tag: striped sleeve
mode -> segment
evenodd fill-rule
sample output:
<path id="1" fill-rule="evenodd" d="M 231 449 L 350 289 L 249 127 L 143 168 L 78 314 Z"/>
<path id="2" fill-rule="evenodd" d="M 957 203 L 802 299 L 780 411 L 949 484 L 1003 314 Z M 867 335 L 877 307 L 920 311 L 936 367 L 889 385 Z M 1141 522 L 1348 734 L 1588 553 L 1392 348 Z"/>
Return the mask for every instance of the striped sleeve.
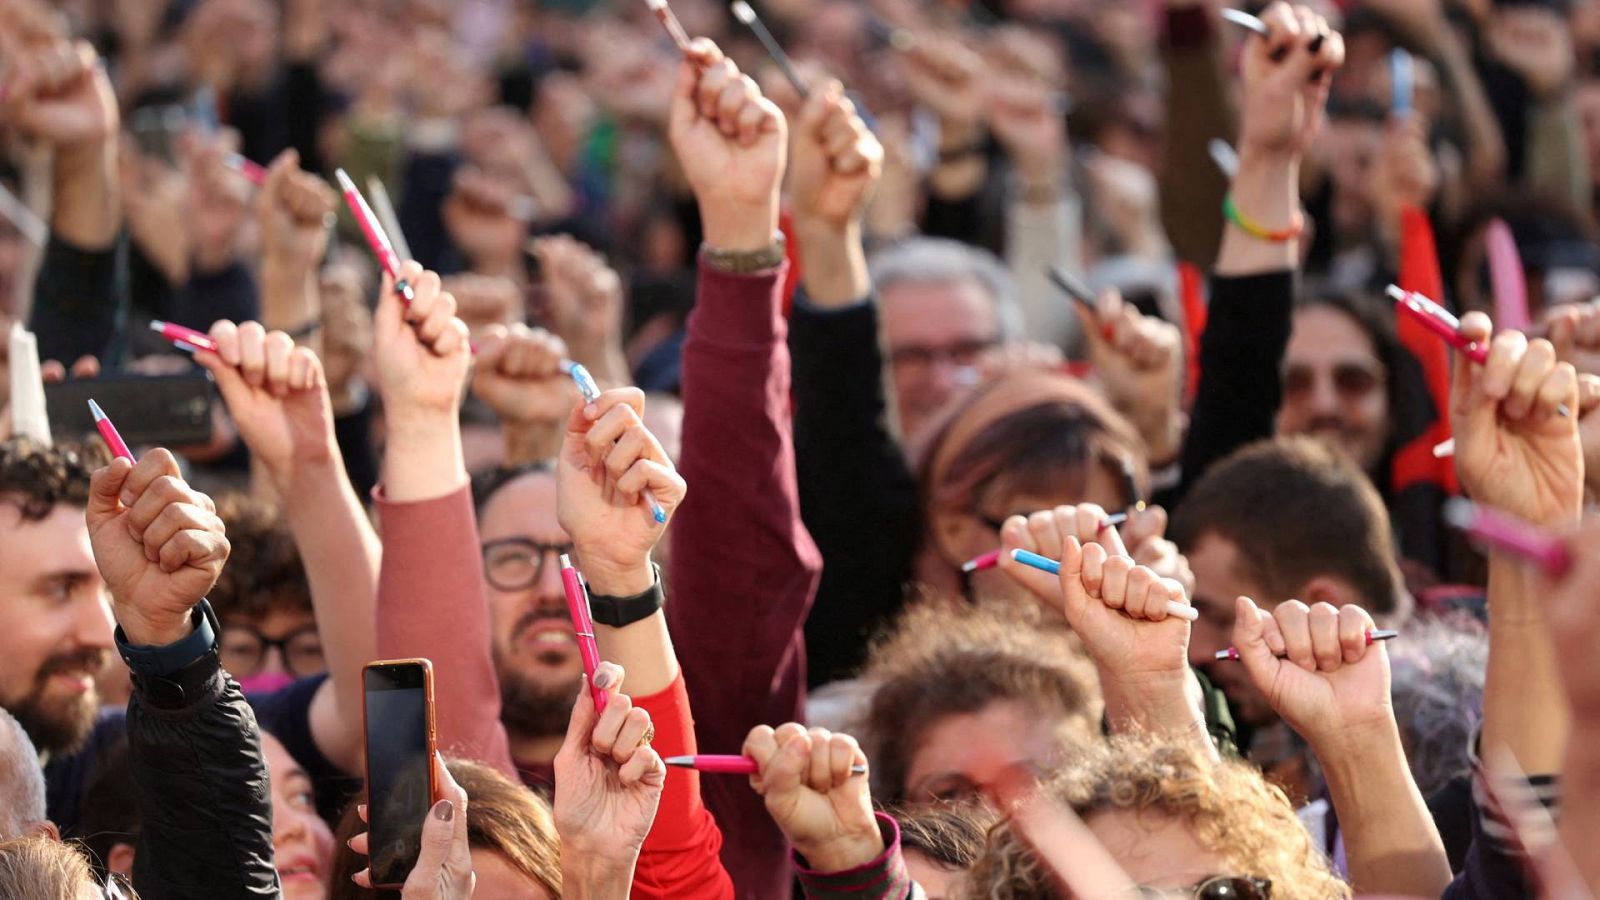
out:
<path id="1" fill-rule="evenodd" d="M 827 873 L 814 871 L 798 853 L 792 853 L 792 860 L 800 883 L 810 900 L 912 900 L 924 896 L 909 876 L 901 851 L 898 825 L 893 818 L 883 813 L 877 813 L 876 817 L 885 845 L 883 853 L 867 863 L 849 870 Z"/>

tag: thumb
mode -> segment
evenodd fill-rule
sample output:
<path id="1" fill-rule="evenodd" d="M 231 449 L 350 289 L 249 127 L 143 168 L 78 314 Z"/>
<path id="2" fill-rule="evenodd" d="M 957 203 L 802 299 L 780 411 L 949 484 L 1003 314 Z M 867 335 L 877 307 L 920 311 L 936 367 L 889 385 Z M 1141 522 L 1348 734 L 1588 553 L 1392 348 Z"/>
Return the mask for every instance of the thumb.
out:
<path id="1" fill-rule="evenodd" d="M 1253 681 L 1258 685 L 1269 684 L 1280 663 L 1267 640 L 1265 617 L 1250 597 L 1241 596 L 1236 599 L 1235 622 L 1233 640 L 1241 661 Z"/>
<path id="2" fill-rule="evenodd" d="M 464 841 L 468 830 L 465 826 L 465 808 L 459 808 L 456 801 L 447 798 L 437 801 L 426 815 L 423 824 L 417 861 L 413 869 L 413 874 L 420 874 L 427 884 L 432 884 L 438 877 L 450 856 L 458 835 Z"/>
<path id="3" fill-rule="evenodd" d="M 86 521 L 91 531 L 120 512 L 122 507 L 119 498 L 122 488 L 133 468 L 132 462 L 122 458 L 114 458 L 110 464 L 92 474 L 86 513 Z"/>

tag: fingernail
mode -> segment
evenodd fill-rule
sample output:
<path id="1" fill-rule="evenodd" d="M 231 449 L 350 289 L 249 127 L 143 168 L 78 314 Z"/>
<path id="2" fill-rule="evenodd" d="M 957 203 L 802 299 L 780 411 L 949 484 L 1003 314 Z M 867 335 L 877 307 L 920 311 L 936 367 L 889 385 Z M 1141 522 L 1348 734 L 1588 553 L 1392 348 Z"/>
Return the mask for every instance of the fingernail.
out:
<path id="1" fill-rule="evenodd" d="M 124 491 L 120 496 L 120 503 L 125 506 L 130 506 L 133 504 L 134 498 L 131 491 Z"/>
<path id="2" fill-rule="evenodd" d="M 594 686 L 603 690 L 608 687 L 612 680 L 612 674 L 610 670 L 602 668 L 596 672 L 593 678 L 593 682 Z"/>
<path id="3" fill-rule="evenodd" d="M 346 843 L 348 848 L 354 851 L 354 836 L 353 838 L 348 839 Z"/>
<path id="4" fill-rule="evenodd" d="M 1308 46 L 1308 51 L 1313 54 L 1319 52 L 1325 40 L 1325 35 L 1319 33 L 1316 37 L 1314 37 Z"/>
<path id="5" fill-rule="evenodd" d="M 448 822 L 453 819 L 455 812 L 454 804 L 450 800 L 446 799 L 438 802 L 434 808 L 434 815 L 439 821 Z"/>
<path id="6" fill-rule="evenodd" d="M 585 406 L 583 411 L 586 419 L 593 419 L 597 417 L 599 413 L 597 404 L 591 403 Z"/>

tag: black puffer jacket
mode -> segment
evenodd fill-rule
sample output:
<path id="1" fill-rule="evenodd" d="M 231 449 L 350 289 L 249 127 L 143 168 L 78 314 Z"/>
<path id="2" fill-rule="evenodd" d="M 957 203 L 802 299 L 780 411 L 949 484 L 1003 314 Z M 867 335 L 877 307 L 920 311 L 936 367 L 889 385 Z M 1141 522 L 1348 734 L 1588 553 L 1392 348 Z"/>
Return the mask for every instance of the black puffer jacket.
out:
<path id="1" fill-rule="evenodd" d="M 272 818 L 268 775 L 255 716 L 236 683 L 221 669 L 214 643 L 212 649 L 174 674 L 159 678 L 134 677 L 135 691 L 127 716 L 129 764 L 144 816 L 134 869 L 134 886 L 143 900 L 228 900 L 232 898 L 275 898 L 281 895 L 273 859 Z"/>

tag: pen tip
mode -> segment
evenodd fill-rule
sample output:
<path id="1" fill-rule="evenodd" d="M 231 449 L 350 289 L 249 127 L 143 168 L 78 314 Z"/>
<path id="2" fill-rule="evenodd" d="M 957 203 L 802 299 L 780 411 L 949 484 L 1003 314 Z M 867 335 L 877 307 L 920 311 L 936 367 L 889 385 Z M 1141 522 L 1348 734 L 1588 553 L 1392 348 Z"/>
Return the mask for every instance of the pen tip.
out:
<path id="1" fill-rule="evenodd" d="M 166 327 L 167 323 L 161 320 L 152 320 L 149 324 L 150 330 L 157 332 L 163 331 Z"/>
<path id="2" fill-rule="evenodd" d="M 103 421 L 107 419 L 106 415 L 94 399 L 89 399 L 87 402 L 93 417 L 96 422 Z"/>
<path id="3" fill-rule="evenodd" d="M 1387 287 L 1385 292 L 1387 296 L 1394 300 L 1403 302 L 1408 296 L 1408 292 L 1404 290 L 1396 285 L 1391 284 Z"/>
<path id="4" fill-rule="evenodd" d="M 353 181 L 348 174 L 343 168 L 336 168 L 335 172 L 336 178 L 339 183 L 342 190 L 347 191 L 354 191 L 356 187 Z"/>
<path id="5" fill-rule="evenodd" d="M 559 555 L 559 564 L 562 569 L 567 569 L 572 568 L 569 554 L 564 553 Z"/>
<path id="6" fill-rule="evenodd" d="M 658 507 L 653 512 L 653 516 L 658 524 L 666 524 L 667 518 L 664 510 Z"/>
<path id="7" fill-rule="evenodd" d="M 976 570 L 978 563 L 976 559 L 972 560 L 969 560 L 962 565 L 962 573 L 970 573 Z"/>
<path id="8" fill-rule="evenodd" d="M 666 765 L 682 767 L 691 767 L 694 761 L 692 756 L 674 756 L 664 758 L 663 761 Z"/>
<path id="9" fill-rule="evenodd" d="M 744 24 L 750 24 L 755 17 L 755 13 L 752 7 L 743 0 L 736 0 L 731 6 L 731 9 L 736 18 Z"/>

